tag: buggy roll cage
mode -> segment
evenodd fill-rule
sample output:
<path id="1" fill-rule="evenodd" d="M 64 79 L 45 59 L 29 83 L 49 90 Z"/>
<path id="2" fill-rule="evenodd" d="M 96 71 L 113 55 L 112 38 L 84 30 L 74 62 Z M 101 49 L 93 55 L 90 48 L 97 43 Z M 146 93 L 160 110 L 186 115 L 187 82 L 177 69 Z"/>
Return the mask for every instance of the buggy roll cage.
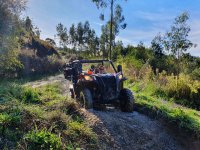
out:
<path id="1" fill-rule="evenodd" d="M 81 63 L 79 64 L 93 63 L 102 63 L 100 64 L 104 65 L 104 62 L 109 62 L 112 66 L 116 74 L 117 72 L 117 71 L 112 61 L 110 60 L 76 60 L 71 62 L 68 64 Z"/>

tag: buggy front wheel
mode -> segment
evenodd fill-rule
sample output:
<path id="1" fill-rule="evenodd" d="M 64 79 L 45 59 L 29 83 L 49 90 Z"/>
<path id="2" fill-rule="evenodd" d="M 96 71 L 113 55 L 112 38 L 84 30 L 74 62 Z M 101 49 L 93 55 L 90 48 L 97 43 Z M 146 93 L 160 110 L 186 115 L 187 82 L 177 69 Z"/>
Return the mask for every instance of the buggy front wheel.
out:
<path id="1" fill-rule="evenodd" d="M 126 112 L 133 112 L 134 98 L 133 93 L 128 89 L 122 89 L 120 92 L 120 99 L 119 97 L 120 103 L 120 107 L 121 111 Z"/>
<path id="2" fill-rule="evenodd" d="M 83 89 L 80 93 L 80 99 L 79 97 L 80 101 L 80 102 L 82 106 L 83 107 L 87 109 L 89 109 L 93 108 L 93 103 L 91 91 L 88 89 L 87 88 Z"/>

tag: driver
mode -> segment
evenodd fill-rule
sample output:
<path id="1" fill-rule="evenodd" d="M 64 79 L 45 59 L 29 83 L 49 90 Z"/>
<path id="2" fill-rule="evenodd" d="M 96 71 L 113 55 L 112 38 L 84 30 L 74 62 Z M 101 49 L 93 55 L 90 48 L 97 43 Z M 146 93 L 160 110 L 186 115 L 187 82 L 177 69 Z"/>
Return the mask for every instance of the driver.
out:
<path id="1" fill-rule="evenodd" d="M 102 65 L 100 65 L 99 68 L 99 73 L 101 74 L 105 74 L 106 72 L 105 71 L 105 67 Z"/>

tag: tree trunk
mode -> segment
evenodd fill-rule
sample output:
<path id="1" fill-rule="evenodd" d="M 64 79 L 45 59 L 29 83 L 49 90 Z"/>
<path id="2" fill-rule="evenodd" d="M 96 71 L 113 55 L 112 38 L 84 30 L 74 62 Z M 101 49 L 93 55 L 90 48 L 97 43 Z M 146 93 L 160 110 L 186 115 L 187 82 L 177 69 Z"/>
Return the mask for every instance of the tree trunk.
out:
<path id="1" fill-rule="evenodd" d="M 113 40 L 113 6 L 114 2 L 115 1 L 111 0 L 111 16 L 110 29 L 110 50 L 109 54 L 110 56 L 110 61 L 111 59 L 111 55 Z"/>

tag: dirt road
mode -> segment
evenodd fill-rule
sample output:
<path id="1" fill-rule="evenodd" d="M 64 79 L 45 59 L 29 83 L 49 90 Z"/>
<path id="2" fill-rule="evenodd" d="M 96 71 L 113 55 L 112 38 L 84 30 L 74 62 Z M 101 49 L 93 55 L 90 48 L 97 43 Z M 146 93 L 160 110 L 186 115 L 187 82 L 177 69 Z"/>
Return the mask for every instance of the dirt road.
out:
<path id="1" fill-rule="evenodd" d="M 123 113 L 119 110 L 112 108 L 107 108 L 107 110 L 103 111 L 90 110 L 88 111 L 83 109 L 81 110 L 83 115 L 87 119 L 88 125 L 90 125 L 98 135 L 99 139 L 99 146 L 103 149 L 112 149 L 135 150 L 147 150 L 151 149 L 156 150 L 172 150 L 187 149 L 191 148 L 183 146 L 176 136 L 173 135 L 167 130 L 165 125 L 156 120 L 151 119 L 148 117 L 137 112 L 129 113 Z M 69 84 L 64 78 L 63 75 L 57 75 L 59 76 L 50 77 L 46 79 L 35 82 L 31 82 L 27 84 L 33 87 L 37 87 L 45 84 L 57 82 L 63 85 L 63 93 L 65 94 Z"/>

